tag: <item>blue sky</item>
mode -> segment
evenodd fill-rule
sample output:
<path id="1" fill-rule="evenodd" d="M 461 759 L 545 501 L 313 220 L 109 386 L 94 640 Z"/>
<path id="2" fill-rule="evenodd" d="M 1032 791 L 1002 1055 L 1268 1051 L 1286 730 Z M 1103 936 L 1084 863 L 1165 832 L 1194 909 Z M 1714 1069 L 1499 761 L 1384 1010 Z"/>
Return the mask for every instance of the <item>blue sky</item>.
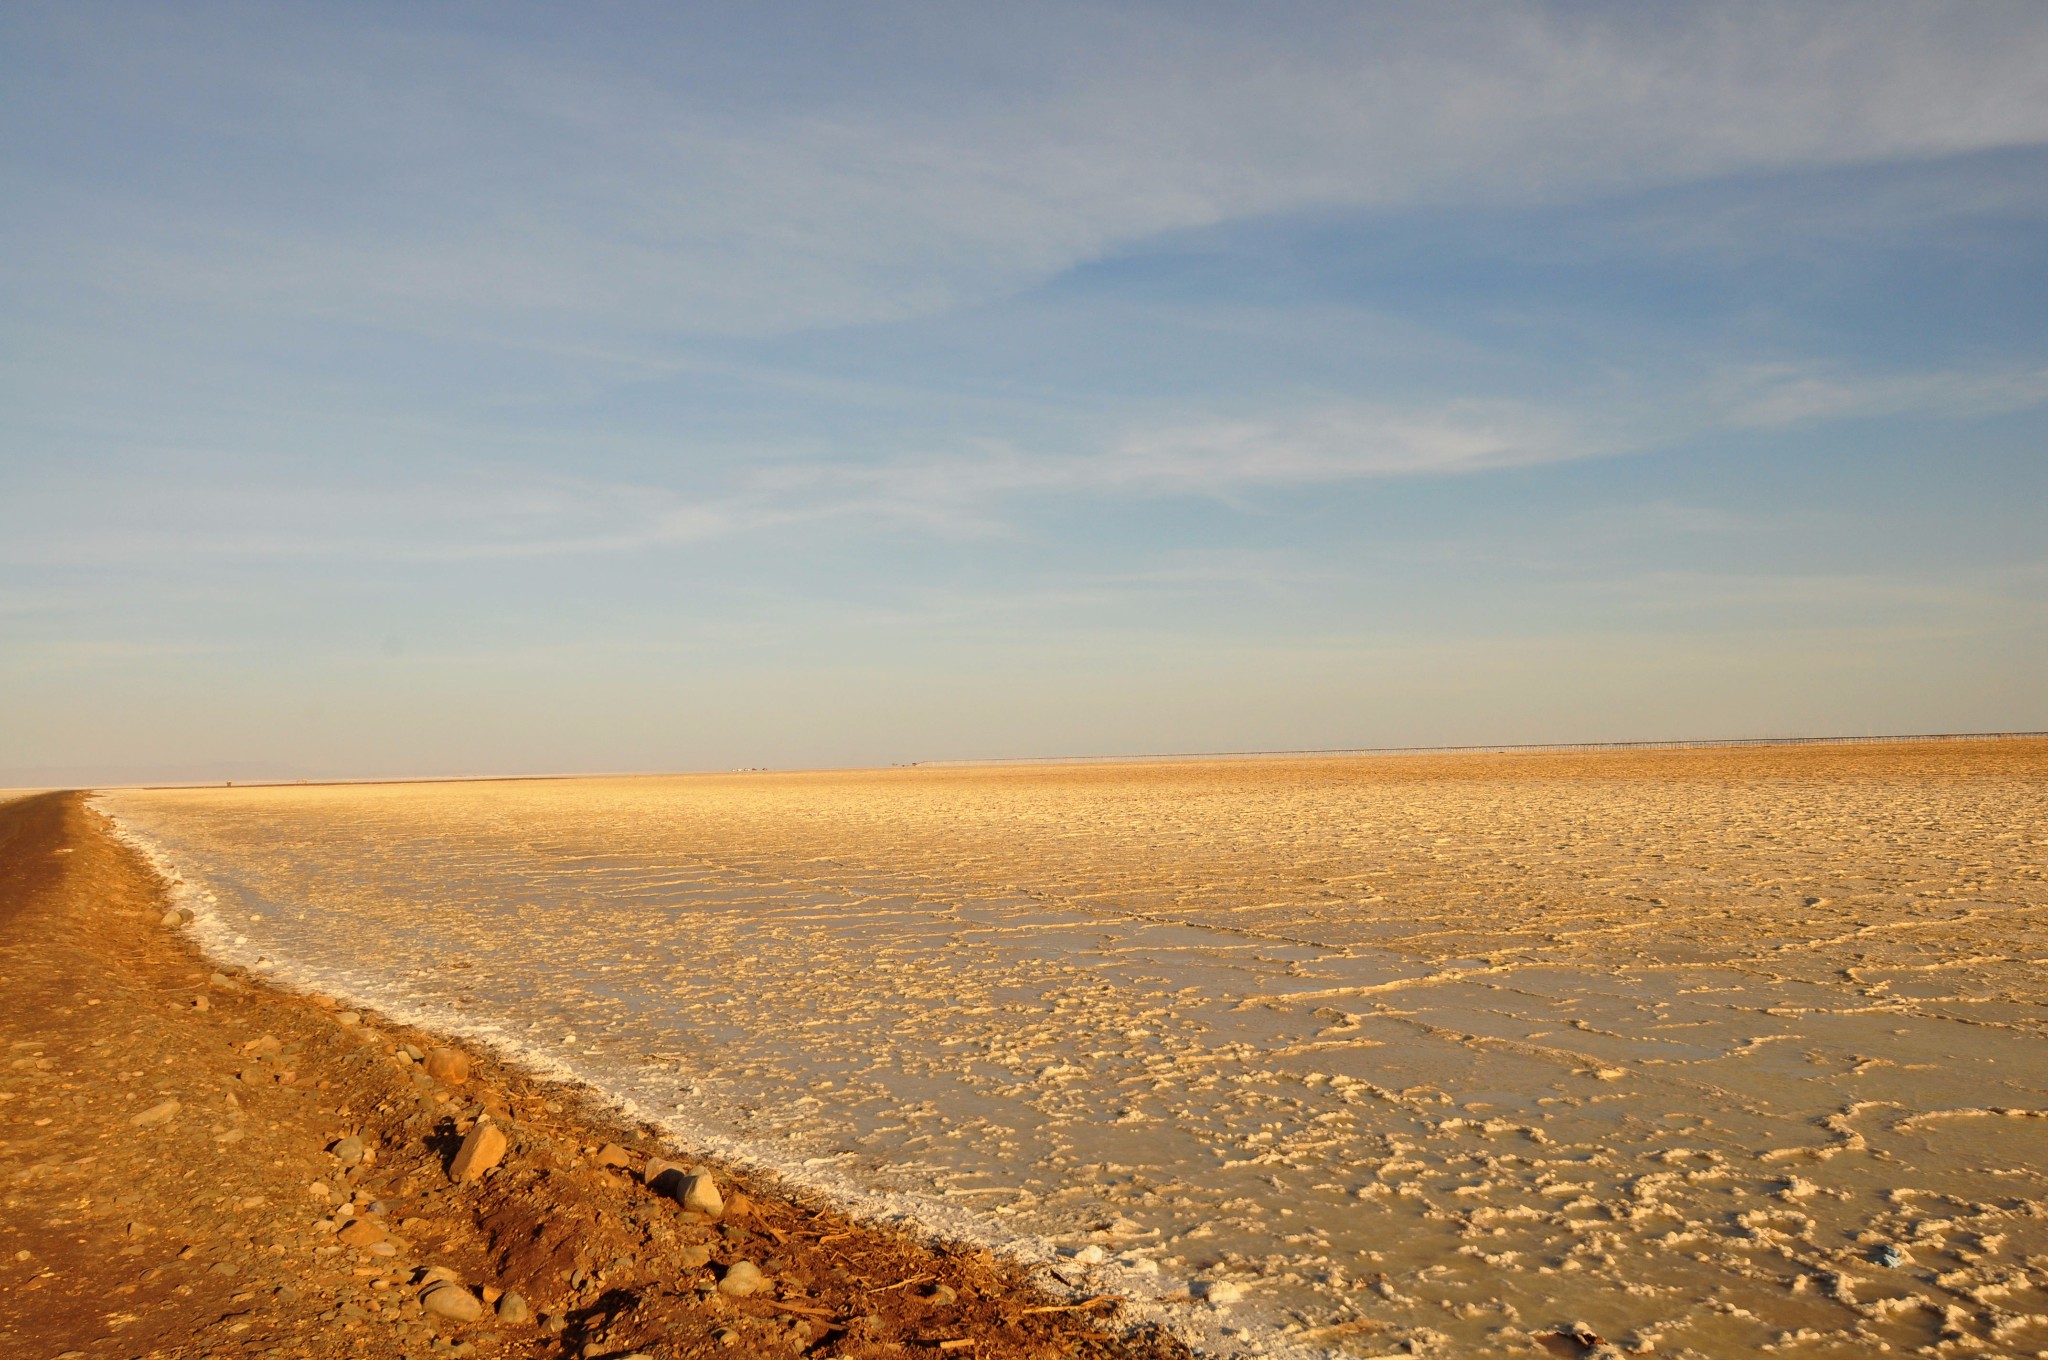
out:
<path id="1" fill-rule="evenodd" d="M 921 6 L 9 5 L 0 28 L 0 782 L 873 764 L 934 757 L 2048 727 L 2048 9 L 1864 2 L 1843 5 Z"/>

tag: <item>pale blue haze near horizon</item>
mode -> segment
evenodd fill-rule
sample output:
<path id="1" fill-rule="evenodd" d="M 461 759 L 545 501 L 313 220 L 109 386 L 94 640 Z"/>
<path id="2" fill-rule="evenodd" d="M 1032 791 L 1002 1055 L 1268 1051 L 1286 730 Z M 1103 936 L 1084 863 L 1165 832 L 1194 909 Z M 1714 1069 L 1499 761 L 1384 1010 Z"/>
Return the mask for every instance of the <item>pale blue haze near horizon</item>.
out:
<path id="1" fill-rule="evenodd" d="M 877 764 L 927 758 L 2048 728 L 2048 6 L 1869 2 L 1841 4 L 878 6 L 8 4 L 0 30 L 0 784 Z"/>

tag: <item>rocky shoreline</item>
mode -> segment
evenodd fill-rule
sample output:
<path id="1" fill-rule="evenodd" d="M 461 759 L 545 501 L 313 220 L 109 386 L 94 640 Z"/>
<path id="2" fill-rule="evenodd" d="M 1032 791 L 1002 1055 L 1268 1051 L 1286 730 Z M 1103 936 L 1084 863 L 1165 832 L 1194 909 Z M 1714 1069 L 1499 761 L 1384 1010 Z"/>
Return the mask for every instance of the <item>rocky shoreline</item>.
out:
<path id="1" fill-rule="evenodd" d="M 845 1217 L 735 1169 L 699 1163 L 584 1099 L 583 1095 L 437 1037 L 214 968 L 193 949 L 159 880 L 76 794 L 42 794 L 0 806 L 0 1046 L 0 1342 L 27 1356 L 631 1356 L 758 1355 L 1168 1358 L 1187 1350 L 1151 1327 L 1119 1327 L 1113 1301 L 1057 1301 L 1034 1289 L 1018 1268 L 976 1248 L 937 1246 Z"/>

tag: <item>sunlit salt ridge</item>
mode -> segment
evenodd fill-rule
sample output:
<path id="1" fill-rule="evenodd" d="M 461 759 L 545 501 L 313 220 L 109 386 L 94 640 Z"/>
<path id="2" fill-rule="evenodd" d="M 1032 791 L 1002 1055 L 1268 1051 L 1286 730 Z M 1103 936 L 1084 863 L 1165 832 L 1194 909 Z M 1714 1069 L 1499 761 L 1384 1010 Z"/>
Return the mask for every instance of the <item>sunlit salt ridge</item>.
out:
<path id="1" fill-rule="evenodd" d="M 1149 1298 L 1205 1346 L 1376 1355 L 1409 1342 L 1469 1354 L 1527 1354 L 1535 1336 L 1576 1325 L 1666 1354 L 1936 1347 L 1945 1332 L 2032 1350 L 2048 1345 L 2041 952 L 2044 749 L 2038 742 L 1959 752 L 1672 753 L 1624 760 L 1582 756 L 116 793 L 100 801 L 207 905 L 201 938 L 222 955 L 495 1043 L 541 1067 L 591 1083 L 701 1146 L 769 1165 L 866 1210 L 1039 1253 L 1075 1284 Z"/>

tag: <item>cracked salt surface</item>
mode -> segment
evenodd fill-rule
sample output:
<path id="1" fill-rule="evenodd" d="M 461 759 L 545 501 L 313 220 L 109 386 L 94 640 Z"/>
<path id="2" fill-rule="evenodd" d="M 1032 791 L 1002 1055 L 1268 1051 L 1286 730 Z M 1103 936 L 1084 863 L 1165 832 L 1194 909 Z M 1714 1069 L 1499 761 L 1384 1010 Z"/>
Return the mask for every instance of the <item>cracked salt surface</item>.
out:
<path id="1" fill-rule="evenodd" d="M 99 803 L 187 881 L 203 941 L 220 955 L 474 1038 L 601 1089 L 696 1145 L 779 1169 L 868 1213 L 1008 1246 L 1075 1285 L 1144 1299 L 1206 1348 L 1281 1353 L 1526 1355 L 1591 1334 L 1638 1353 L 2048 1350 L 2048 1047 L 2043 1046 L 2048 742 L 1872 747 L 124 792 Z"/>

